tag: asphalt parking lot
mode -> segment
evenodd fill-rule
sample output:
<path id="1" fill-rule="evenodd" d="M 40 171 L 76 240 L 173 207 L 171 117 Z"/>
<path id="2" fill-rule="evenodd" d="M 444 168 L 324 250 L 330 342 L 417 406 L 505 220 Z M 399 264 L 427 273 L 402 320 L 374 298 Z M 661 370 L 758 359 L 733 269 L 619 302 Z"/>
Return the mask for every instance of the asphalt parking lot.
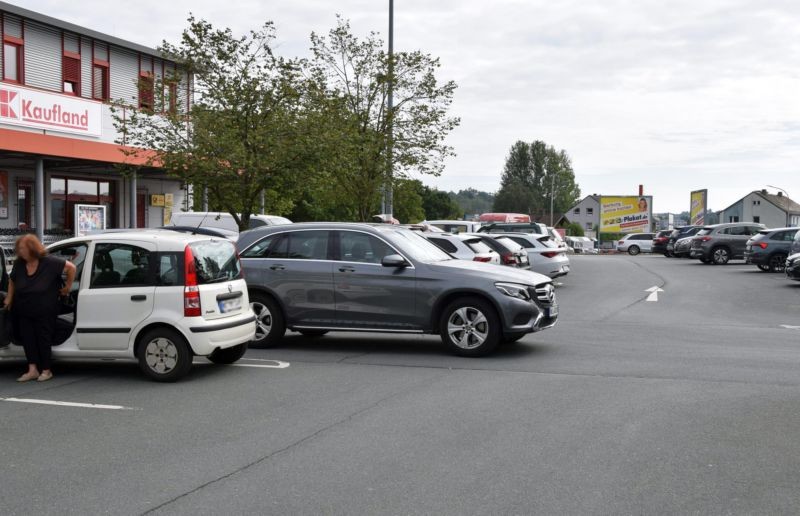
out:
<path id="1" fill-rule="evenodd" d="M 571 275 L 559 281 L 561 320 L 555 329 L 530 336 L 488 358 L 472 359 L 450 356 L 437 338 L 340 334 L 314 340 L 292 334 L 279 349 L 251 350 L 237 366 L 217 366 L 200 361 L 187 379 L 174 385 L 147 382 L 133 363 L 56 364 L 56 379 L 45 384 L 15 384 L 21 362 L 0 362 L 0 502 L 3 514 L 573 514 L 648 513 L 759 514 L 795 513 L 800 500 L 800 317 L 800 284 L 737 262 L 723 267 L 653 256 L 575 256 Z M 661 287 L 657 301 L 647 301 L 652 287 Z"/>

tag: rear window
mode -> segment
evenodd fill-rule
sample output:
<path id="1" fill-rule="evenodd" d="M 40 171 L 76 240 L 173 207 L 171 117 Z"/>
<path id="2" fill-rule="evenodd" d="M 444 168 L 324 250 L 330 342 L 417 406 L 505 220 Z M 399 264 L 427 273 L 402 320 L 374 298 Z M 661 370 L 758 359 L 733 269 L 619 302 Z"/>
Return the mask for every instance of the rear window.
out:
<path id="1" fill-rule="evenodd" d="M 500 243 L 505 247 L 514 252 L 519 252 L 524 248 L 509 238 L 505 237 L 501 237 L 496 239 Z"/>
<path id="2" fill-rule="evenodd" d="M 474 253 L 479 254 L 484 254 L 491 253 L 492 249 L 482 241 L 479 239 L 473 239 L 475 240 L 470 240 L 464 241 L 467 245 Z"/>
<path id="3" fill-rule="evenodd" d="M 232 242 L 220 240 L 197 241 L 189 245 L 193 255 L 198 285 L 234 280 L 242 277 L 241 269 L 235 246 Z"/>
<path id="4" fill-rule="evenodd" d="M 457 253 L 457 247 L 453 243 L 444 238 L 429 238 L 429 240 L 435 244 L 443 250 L 449 253 Z"/>
<path id="5" fill-rule="evenodd" d="M 698 237 L 699 236 L 703 236 L 711 234 L 714 230 L 714 228 L 703 228 L 697 232 Z"/>

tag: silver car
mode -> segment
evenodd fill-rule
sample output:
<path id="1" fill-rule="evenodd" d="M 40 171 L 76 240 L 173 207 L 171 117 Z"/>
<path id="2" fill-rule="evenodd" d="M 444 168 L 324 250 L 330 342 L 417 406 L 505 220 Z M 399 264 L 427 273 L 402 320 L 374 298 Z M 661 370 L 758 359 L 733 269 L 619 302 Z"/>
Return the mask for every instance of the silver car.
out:
<path id="1" fill-rule="evenodd" d="M 530 271 L 453 258 L 414 231 L 385 224 L 310 223 L 260 228 L 242 233 L 238 243 L 252 306 L 257 318 L 257 332 L 252 347 L 277 345 L 289 329 L 311 337 L 318 337 L 330 331 L 347 331 L 437 334 L 452 351 L 463 356 L 481 356 L 493 351 L 501 342 L 515 341 L 527 334 L 555 326 L 558 315 L 558 305 L 551 279 Z"/>
<path id="2" fill-rule="evenodd" d="M 510 233 L 504 235 L 523 247 L 528 254 L 530 266 L 533 271 L 547 276 L 552 278 L 556 278 L 568 274 L 570 270 L 570 263 L 566 249 L 560 247 L 548 236 L 544 236 L 536 234 L 530 234 Z"/>

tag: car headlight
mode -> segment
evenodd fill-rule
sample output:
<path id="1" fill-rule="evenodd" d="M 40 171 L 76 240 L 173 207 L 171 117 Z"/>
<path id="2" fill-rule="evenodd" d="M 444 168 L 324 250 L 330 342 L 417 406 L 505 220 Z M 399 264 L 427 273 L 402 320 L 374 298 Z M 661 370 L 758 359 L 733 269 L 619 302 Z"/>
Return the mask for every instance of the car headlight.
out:
<path id="1" fill-rule="evenodd" d="M 519 284 L 509 283 L 496 283 L 495 285 L 498 290 L 505 295 L 527 301 L 531 300 L 531 297 L 527 286 Z"/>

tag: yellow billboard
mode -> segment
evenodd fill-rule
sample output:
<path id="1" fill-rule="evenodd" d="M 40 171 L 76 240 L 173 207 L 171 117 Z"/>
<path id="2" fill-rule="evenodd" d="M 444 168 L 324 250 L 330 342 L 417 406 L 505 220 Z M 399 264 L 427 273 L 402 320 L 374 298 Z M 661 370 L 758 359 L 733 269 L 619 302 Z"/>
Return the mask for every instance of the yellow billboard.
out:
<path id="1" fill-rule="evenodd" d="M 697 226 L 705 224 L 705 217 L 707 209 L 707 190 L 703 190 L 691 191 L 690 204 L 690 224 Z"/>
<path id="2" fill-rule="evenodd" d="M 649 232 L 652 227 L 652 196 L 602 196 L 600 200 L 600 233 L 636 233 Z"/>

